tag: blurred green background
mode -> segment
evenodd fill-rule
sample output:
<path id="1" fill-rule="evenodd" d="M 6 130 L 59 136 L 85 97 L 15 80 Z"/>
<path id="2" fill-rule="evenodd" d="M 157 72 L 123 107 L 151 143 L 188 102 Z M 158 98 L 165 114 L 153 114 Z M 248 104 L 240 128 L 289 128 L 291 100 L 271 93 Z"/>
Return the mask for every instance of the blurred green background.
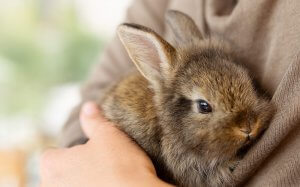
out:
<path id="1" fill-rule="evenodd" d="M 1 27 L 0 32 L 0 62 L 2 71 L 6 71 L 6 77 L 2 75 L 1 88 L 6 88 L 1 91 L 0 100 L 0 112 L 6 115 L 13 115 L 21 112 L 30 115 L 38 116 L 42 106 L 45 104 L 45 96 L 51 87 L 68 82 L 80 81 L 85 77 L 90 66 L 97 58 L 103 46 L 104 39 L 88 31 L 84 27 L 79 21 L 74 4 L 70 3 L 69 6 L 55 7 L 51 9 L 47 3 L 48 1 L 27 0 L 23 6 L 17 6 L 13 9 L 2 7 L 1 12 L 0 23 Z"/>
<path id="2" fill-rule="evenodd" d="M 61 129 L 71 110 L 80 100 L 79 91 L 80 85 L 86 78 L 93 64 L 98 63 L 105 45 L 109 42 L 116 27 L 121 21 L 131 0 L 112 0 L 108 1 L 88 0 L 0 0 L 0 122 L 0 187 L 11 187 L 38 186 L 39 182 L 39 157 L 42 151 L 49 146 L 55 146 Z"/>

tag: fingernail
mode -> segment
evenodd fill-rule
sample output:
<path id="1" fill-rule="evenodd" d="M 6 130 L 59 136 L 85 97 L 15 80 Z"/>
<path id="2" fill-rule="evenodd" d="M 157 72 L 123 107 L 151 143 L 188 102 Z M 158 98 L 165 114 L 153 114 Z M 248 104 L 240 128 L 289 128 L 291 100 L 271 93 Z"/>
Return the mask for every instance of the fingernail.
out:
<path id="1" fill-rule="evenodd" d="M 93 116 L 97 114 L 98 112 L 99 114 L 99 111 L 96 104 L 92 102 L 88 102 L 84 104 L 82 110 L 83 114 L 86 116 L 92 117 Z"/>

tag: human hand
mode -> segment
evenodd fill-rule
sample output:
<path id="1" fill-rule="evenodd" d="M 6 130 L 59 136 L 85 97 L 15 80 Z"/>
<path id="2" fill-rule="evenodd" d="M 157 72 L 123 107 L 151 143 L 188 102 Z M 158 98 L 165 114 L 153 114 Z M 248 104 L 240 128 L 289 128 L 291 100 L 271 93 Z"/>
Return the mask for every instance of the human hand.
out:
<path id="1" fill-rule="evenodd" d="M 159 179 L 156 175 L 155 169 L 149 157 L 143 152 L 141 148 L 137 145 L 125 134 L 116 128 L 113 123 L 107 121 L 101 115 L 99 110 L 94 103 L 89 102 L 83 106 L 80 117 L 83 130 L 90 140 L 84 145 L 78 145 L 71 148 L 66 148 L 49 150 L 43 154 L 41 161 L 41 187 L 56 186 L 63 187 L 67 186 L 78 187 L 84 186 L 91 187 L 95 186 L 116 187 L 125 187 L 170 186 Z"/>

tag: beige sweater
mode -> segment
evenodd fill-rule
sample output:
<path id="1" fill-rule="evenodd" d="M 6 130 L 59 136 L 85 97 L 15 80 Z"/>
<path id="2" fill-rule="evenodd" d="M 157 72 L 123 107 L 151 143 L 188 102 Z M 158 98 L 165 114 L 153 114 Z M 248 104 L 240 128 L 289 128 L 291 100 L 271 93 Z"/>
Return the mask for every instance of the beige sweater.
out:
<path id="1" fill-rule="evenodd" d="M 239 185 L 252 186 L 300 186 L 300 58 L 300 0 L 294 0 L 135 0 L 127 13 L 126 21 L 148 26 L 168 38 L 168 34 L 165 30 L 164 15 L 167 9 L 175 9 L 185 12 L 193 18 L 203 33 L 207 35 L 219 35 L 232 42 L 240 61 L 246 65 L 264 88 L 272 95 L 272 99 L 277 106 L 278 110 L 269 128 L 261 139 L 247 154 L 235 171 L 235 175 Z M 103 88 L 114 80 L 123 76 L 125 71 L 130 70 L 133 66 L 119 40 L 115 37 L 107 48 L 100 63 L 96 67 L 82 90 L 82 100 L 95 100 L 102 92 Z M 69 146 L 86 141 L 79 126 L 78 107 L 72 114 L 63 131 L 62 145 Z"/>

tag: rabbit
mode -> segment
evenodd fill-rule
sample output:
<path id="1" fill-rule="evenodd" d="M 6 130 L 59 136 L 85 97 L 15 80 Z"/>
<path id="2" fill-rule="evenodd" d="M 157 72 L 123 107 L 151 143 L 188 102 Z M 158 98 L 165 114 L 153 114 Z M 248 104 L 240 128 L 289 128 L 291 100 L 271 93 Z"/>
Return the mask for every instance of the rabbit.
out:
<path id="1" fill-rule="evenodd" d="M 152 160 L 160 178 L 175 185 L 184 187 L 207 186 L 230 186 L 233 179 L 232 172 L 242 157 L 241 153 L 255 141 L 268 126 L 274 112 L 274 107 L 269 99 L 257 91 L 247 70 L 241 65 L 236 62 L 228 44 L 212 37 L 204 38 L 194 22 L 189 16 L 179 11 L 169 10 L 166 15 L 166 23 L 173 34 L 176 45 L 172 45 L 151 29 L 140 25 L 128 23 L 121 24 L 116 31 L 129 56 L 139 71 L 133 72 L 113 85 L 99 101 L 106 118 L 114 123 L 140 146 L 149 156 Z"/>

